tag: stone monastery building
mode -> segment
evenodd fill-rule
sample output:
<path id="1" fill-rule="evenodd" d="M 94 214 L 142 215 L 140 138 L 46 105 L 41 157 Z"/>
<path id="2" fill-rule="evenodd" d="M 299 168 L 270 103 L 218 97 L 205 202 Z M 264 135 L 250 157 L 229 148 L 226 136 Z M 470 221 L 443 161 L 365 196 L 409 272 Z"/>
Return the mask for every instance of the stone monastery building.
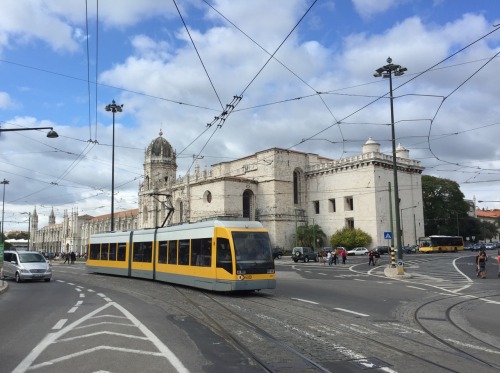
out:
<path id="1" fill-rule="evenodd" d="M 203 171 L 195 164 L 193 173 L 177 178 L 176 153 L 160 131 L 159 136 L 151 142 L 145 153 L 144 168 L 144 180 L 139 187 L 139 208 L 115 213 L 115 230 L 128 230 L 161 226 L 168 219 L 170 224 L 193 222 L 218 216 L 241 217 L 259 221 L 269 230 L 272 245 L 289 249 L 295 245 L 295 235 L 296 227 L 303 224 L 318 224 L 327 236 L 325 241 L 317 242 L 317 246 L 327 246 L 331 235 L 345 226 L 359 228 L 373 237 L 372 246 L 387 245 L 388 241 L 384 239 L 384 232 L 391 232 L 396 213 L 400 213 L 403 245 L 417 244 L 417 237 L 424 236 L 424 229 L 421 174 L 424 169 L 418 161 L 409 159 L 409 151 L 400 145 L 397 149 L 397 157 L 400 211 L 394 212 L 393 169 L 392 156 L 381 153 L 379 144 L 370 138 L 363 146 L 361 154 L 337 160 L 326 158 L 315 154 L 277 148 L 267 149 L 234 161 L 218 163 Z M 110 230 L 110 214 L 94 217 L 87 215 L 79 215 L 76 208 L 69 214 L 65 211 L 62 224 L 57 224 L 52 210 L 47 227 L 38 228 L 38 216 L 35 208 L 32 218 L 31 235 L 32 249 L 47 252 L 73 251 L 83 253 L 90 234 Z"/>

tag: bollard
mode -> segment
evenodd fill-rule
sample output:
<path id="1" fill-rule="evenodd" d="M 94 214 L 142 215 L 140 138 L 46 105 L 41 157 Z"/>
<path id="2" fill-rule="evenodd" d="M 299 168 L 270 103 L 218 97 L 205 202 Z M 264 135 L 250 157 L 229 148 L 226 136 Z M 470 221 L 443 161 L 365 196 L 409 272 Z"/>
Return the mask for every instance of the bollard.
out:
<path id="1" fill-rule="evenodd" d="M 393 249 L 395 248 L 391 247 L 391 268 L 396 268 L 396 267 L 395 250 Z"/>

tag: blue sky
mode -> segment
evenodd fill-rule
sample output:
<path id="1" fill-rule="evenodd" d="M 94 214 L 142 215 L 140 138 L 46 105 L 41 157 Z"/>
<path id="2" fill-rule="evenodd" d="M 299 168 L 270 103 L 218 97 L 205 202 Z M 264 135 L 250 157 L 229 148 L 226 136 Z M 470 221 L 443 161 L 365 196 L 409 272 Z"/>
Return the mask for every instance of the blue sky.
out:
<path id="1" fill-rule="evenodd" d="M 409 69 L 405 75 L 394 79 L 396 138 L 426 169 L 424 174 L 449 178 L 459 183 L 466 198 L 488 201 L 499 201 L 500 171 L 498 138 L 500 134 L 499 75 L 500 32 L 493 26 L 500 23 L 498 2 L 458 0 L 340 0 L 336 1 L 266 0 L 102 1 L 27 1 L 3 0 L 0 7 L 0 119 L 2 128 L 12 128 L 53 126 L 61 137 L 54 140 L 37 131 L 5 132 L 0 135 L 0 178 L 10 182 L 5 189 L 5 229 L 27 229 L 26 214 L 36 206 L 42 226 L 53 208 L 59 223 L 64 211 L 78 208 L 81 214 L 98 215 L 110 212 L 112 117 L 103 108 L 114 99 L 125 108 L 116 118 L 115 189 L 115 211 L 137 208 L 137 190 L 142 179 L 144 151 L 161 130 L 178 154 L 178 176 L 184 176 L 196 157 L 201 168 L 274 147 L 310 152 L 334 159 L 358 155 L 369 136 L 380 143 L 384 153 L 391 154 L 389 99 L 381 98 L 389 92 L 388 81 L 372 77 L 375 69 L 386 64 L 387 57 Z M 243 97 L 221 127 L 206 127 L 237 94 Z M 500 209 L 500 203 L 484 202 L 479 207 Z"/>

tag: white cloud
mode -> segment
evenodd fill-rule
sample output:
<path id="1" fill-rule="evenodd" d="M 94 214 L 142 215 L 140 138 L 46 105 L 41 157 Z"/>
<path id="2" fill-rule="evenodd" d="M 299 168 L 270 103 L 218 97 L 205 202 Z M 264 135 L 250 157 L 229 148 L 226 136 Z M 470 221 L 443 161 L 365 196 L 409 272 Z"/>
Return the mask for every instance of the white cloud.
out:
<path id="1" fill-rule="evenodd" d="M 392 8 L 397 6 L 401 0 L 375 0 L 377 1 L 369 0 L 352 0 L 355 8 L 362 18 L 368 19 L 380 13 L 383 13 Z"/>
<path id="2" fill-rule="evenodd" d="M 0 92 L 0 108 L 2 109 L 10 107 L 12 104 L 12 102 L 9 94 L 5 92 Z"/>

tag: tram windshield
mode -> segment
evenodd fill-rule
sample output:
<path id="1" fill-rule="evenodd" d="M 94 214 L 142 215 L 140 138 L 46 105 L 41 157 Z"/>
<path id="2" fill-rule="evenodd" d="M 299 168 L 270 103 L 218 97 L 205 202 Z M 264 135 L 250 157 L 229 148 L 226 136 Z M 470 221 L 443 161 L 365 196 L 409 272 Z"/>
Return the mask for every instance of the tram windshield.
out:
<path id="1" fill-rule="evenodd" d="M 239 270 L 246 270 L 246 273 L 261 273 L 261 270 L 266 270 L 270 268 L 274 268 L 274 264 L 269 236 L 267 232 L 232 232 L 237 268 Z"/>

